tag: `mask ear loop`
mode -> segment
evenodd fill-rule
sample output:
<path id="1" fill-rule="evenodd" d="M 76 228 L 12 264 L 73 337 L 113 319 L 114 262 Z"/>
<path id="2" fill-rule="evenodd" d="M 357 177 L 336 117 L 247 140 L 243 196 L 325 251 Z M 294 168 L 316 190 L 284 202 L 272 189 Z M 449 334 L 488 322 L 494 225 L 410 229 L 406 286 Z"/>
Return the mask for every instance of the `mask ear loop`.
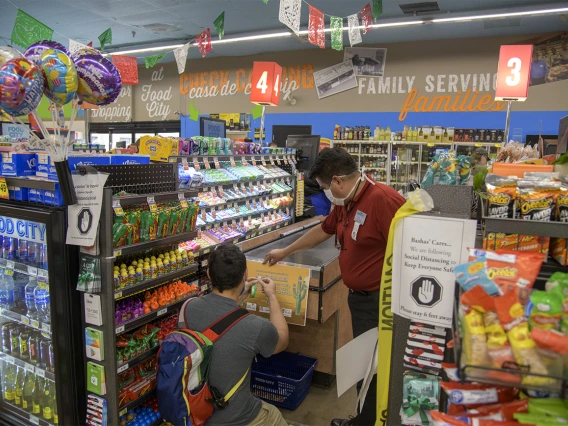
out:
<path id="1" fill-rule="evenodd" d="M 370 184 L 375 185 L 375 182 L 374 182 L 366 175 L 365 170 L 366 170 L 365 166 L 362 166 L 360 171 L 361 175 L 360 179 L 363 183 L 366 179 Z"/>

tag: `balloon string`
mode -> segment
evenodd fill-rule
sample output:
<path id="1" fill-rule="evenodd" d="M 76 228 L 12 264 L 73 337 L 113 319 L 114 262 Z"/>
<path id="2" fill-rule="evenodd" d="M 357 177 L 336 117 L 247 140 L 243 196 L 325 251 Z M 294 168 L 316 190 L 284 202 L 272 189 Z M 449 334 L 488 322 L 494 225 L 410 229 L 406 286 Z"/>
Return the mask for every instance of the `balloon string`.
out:
<path id="1" fill-rule="evenodd" d="M 68 153 L 67 152 L 67 148 L 73 141 L 71 138 L 71 133 L 74 122 L 75 119 L 77 115 L 80 108 L 79 103 L 77 100 L 73 100 L 72 103 L 72 114 L 70 119 L 67 137 L 65 145 L 66 150 L 64 154 Z"/>
<path id="2" fill-rule="evenodd" d="M 31 141 L 33 146 L 34 145 L 40 148 L 48 150 L 47 149 L 47 145 L 43 140 L 38 137 L 32 132 L 30 132 L 29 136 L 29 140 Z M 27 127 L 27 125 L 18 117 L 12 117 L 12 121 L 24 126 Z"/>

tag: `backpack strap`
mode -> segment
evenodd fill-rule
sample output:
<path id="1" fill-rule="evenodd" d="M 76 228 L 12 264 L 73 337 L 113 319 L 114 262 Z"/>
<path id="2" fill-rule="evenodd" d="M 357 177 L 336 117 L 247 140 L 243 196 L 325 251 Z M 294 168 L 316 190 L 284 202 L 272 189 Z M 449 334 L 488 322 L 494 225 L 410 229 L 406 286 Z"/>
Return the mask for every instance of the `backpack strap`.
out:
<path id="1" fill-rule="evenodd" d="M 240 308 L 236 308 L 217 320 L 203 331 L 202 334 L 214 343 L 216 341 L 226 333 L 230 329 L 243 319 L 250 314 L 247 310 Z"/>

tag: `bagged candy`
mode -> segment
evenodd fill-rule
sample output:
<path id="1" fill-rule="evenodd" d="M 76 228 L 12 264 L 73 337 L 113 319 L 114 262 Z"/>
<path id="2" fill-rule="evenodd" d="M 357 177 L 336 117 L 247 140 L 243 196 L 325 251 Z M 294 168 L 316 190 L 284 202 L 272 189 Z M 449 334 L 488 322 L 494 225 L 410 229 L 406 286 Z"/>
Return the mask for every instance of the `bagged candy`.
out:
<path id="1" fill-rule="evenodd" d="M 560 325 L 562 317 L 562 301 L 559 295 L 554 292 L 541 291 L 537 290 L 533 290 L 530 296 L 530 303 L 528 304 L 526 309 L 529 314 L 529 324 L 532 329 L 536 328 L 560 330 Z"/>
<path id="2" fill-rule="evenodd" d="M 516 209 L 515 206 L 517 190 L 517 179 L 514 177 L 504 177 L 493 174 L 489 174 L 486 176 L 487 200 L 487 216 L 497 218 L 514 218 Z"/>
<path id="3" fill-rule="evenodd" d="M 493 281 L 488 278 L 487 274 L 486 263 L 484 259 L 477 259 L 465 264 L 454 266 L 454 272 L 456 276 L 456 280 L 464 291 L 468 291 L 476 285 L 480 286 L 489 294 L 500 294 L 499 288 Z"/>
<path id="4" fill-rule="evenodd" d="M 122 223 L 115 223 L 113 226 L 113 248 L 125 246 L 129 235 L 132 230 L 131 225 L 130 227 Z"/>

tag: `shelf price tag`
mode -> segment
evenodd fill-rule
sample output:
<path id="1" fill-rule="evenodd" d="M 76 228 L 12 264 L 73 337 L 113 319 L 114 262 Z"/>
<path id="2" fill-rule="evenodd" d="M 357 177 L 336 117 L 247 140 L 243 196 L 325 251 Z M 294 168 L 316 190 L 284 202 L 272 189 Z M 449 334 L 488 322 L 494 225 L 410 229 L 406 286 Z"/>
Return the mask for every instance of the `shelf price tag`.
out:
<path id="1" fill-rule="evenodd" d="M 13 364 L 15 361 L 13 357 L 9 355 L 5 355 L 4 360 L 8 363 Z"/>
<path id="2" fill-rule="evenodd" d="M 204 259 L 202 262 L 202 267 L 204 267 L 208 266 L 208 259 Z M 209 252 L 208 250 L 207 253 Z M 205 251 L 204 252 L 205 254 Z"/>
<path id="3" fill-rule="evenodd" d="M 477 147 L 482 147 L 483 145 L 483 143 L 475 143 L 474 146 Z"/>
<path id="4" fill-rule="evenodd" d="M 210 160 L 206 157 L 204 157 L 204 165 L 206 169 L 210 169 L 211 167 L 209 161 Z"/>
<path id="5" fill-rule="evenodd" d="M 292 158 L 292 161 L 294 164 L 298 163 L 296 161 L 296 159 L 294 155 L 290 158 Z"/>
<path id="6" fill-rule="evenodd" d="M 236 167 L 235 159 L 232 155 L 230 158 L 230 163 L 233 168 Z"/>
<path id="7" fill-rule="evenodd" d="M 251 158 L 252 165 L 256 167 L 257 164 L 255 159 L 253 155 Z"/>
<path id="8" fill-rule="evenodd" d="M 496 143 L 495 142 L 494 147 L 499 148 L 503 147 L 502 146 L 502 144 L 500 143 Z"/>
<path id="9" fill-rule="evenodd" d="M 158 317 L 166 314 L 168 310 L 167 308 L 167 307 L 160 310 L 158 310 L 157 315 Z"/>
<path id="10" fill-rule="evenodd" d="M 37 329 L 39 329 L 40 325 L 39 321 L 37 320 L 33 320 L 33 319 L 29 322 L 31 322 L 31 326 Z"/>
<path id="11" fill-rule="evenodd" d="M 216 209 L 217 208 L 213 207 L 211 209 L 211 214 L 214 220 L 215 218 L 216 220 L 217 215 L 216 213 Z"/>
<path id="12" fill-rule="evenodd" d="M 216 169 L 220 169 L 220 166 L 218 157 L 213 157 L 213 161 Z"/>
<path id="13" fill-rule="evenodd" d="M 45 370 L 42 369 L 38 367 L 36 367 L 35 370 L 36 375 L 40 377 L 45 378 Z"/>
<path id="14" fill-rule="evenodd" d="M 194 158 L 193 161 L 194 169 L 196 170 L 200 170 L 200 166 L 197 158 Z"/>
<path id="15" fill-rule="evenodd" d="M 277 155 L 276 160 L 276 162 L 278 166 L 281 166 L 281 160 Z"/>
<path id="16" fill-rule="evenodd" d="M 246 160 L 246 158 L 244 155 L 242 158 L 242 162 L 243 166 L 246 166 L 244 167 L 248 166 L 248 164 Z"/>
<path id="17" fill-rule="evenodd" d="M 122 250 L 120 249 L 115 249 L 114 252 L 114 256 L 117 257 L 121 256 L 122 254 Z"/>
<path id="18" fill-rule="evenodd" d="M 118 292 L 116 292 L 114 297 L 115 299 L 116 300 L 122 298 L 122 292 L 120 291 Z"/>
<path id="19" fill-rule="evenodd" d="M 157 205 L 153 196 L 149 196 L 151 197 L 147 197 L 147 201 L 149 208 L 150 212 L 154 213 L 157 212 Z"/>
<path id="20" fill-rule="evenodd" d="M 435 143 L 431 142 L 427 143 L 427 146 L 430 147 L 434 147 L 435 145 Z"/>
<path id="21" fill-rule="evenodd" d="M 261 158 L 261 162 L 263 166 L 266 166 L 266 162 L 264 156 L 259 157 Z"/>
<path id="22" fill-rule="evenodd" d="M 184 170 L 188 170 L 189 168 L 188 162 L 186 157 L 182 158 L 182 165 Z"/>
<path id="23" fill-rule="evenodd" d="M 121 208 L 120 200 L 113 200 L 113 209 L 116 216 L 120 217 L 124 216 L 124 211 L 122 207 Z"/>
<path id="24" fill-rule="evenodd" d="M 41 329 L 46 332 L 49 333 L 51 333 L 51 329 L 49 324 L 43 323 L 41 325 Z"/>
<path id="25" fill-rule="evenodd" d="M 246 193 L 246 188 L 244 183 L 241 183 L 240 186 L 241 192 Z"/>
<path id="26" fill-rule="evenodd" d="M 27 267 L 28 273 L 28 274 L 33 276 L 37 276 L 38 272 L 37 268 L 35 267 L 29 266 Z"/>
<path id="27" fill-rule="evenodd" d="M 30 325 L 30 318 L 26 316 L 22 315 L 21 317 L 21 321 L 23 324 Z"/>
<path id="28" fill-rule="evenodd" d="M 117 374 L 119 374 L 127 370 L 129 367 L 128 363 L 126 363 L 121 366 L 117 368 Z"/>
<path id="29" fill-rule="evenodd" d="M 127 413 L 127 408 L 123 408 L 123 409 L 119 411 L 119 416 L 121 417 Z"/>
<path id="30" fill-rule="evenodd" d="M 115 332 L 115 334 L 119 334 L 123 332 L 125 329 L 124 325 L 120 325 L 122 326 L 116 327 Z"/>
<path id="31" fill-rule="evenodd" d="M 206 211 L 205 209 L 201 209 L 201 217 L 204 222 L 206 219 Z"/>
<path id="32" fill-rule="evenodd" d="M 38 274 L 37 274 L 39 278 L 43 278 L 47 279 L 48 277 L 48 271 L 44 269 L 38 269 Z"/>
<path id="33" fill-rule="evenodd" d="M 34 373 L 35 371 L 35 366 L 28 363 L 24 363 L 24 369 L 27 371 Z"/>
<path id="34" fill-rule="evenodd" d="M 188 208 L 188 204 L 183 193 L 178 193 L 178 198 L 180 202 L 181 207 L 184 208 Z"/>

